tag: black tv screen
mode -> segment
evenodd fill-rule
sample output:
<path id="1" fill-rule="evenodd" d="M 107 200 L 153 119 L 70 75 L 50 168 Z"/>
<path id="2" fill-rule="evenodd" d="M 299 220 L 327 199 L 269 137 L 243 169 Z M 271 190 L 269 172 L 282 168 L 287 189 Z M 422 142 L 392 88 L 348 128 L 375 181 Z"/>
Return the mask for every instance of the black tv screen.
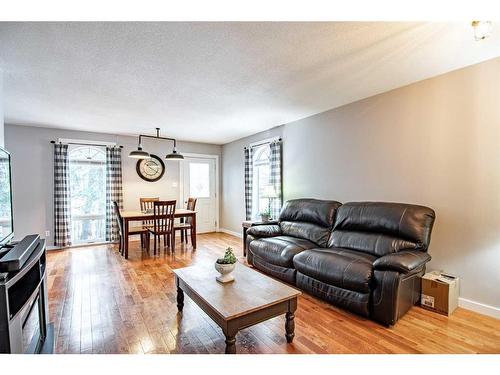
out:
<path id="1" fill-rule="evenodd" d="M 10 155 L 7 151 L 0 147 L 0 245 L 2 245 L 9 241 L 13 236 L 13 225 L 12 202 L 11 164 Z"/>

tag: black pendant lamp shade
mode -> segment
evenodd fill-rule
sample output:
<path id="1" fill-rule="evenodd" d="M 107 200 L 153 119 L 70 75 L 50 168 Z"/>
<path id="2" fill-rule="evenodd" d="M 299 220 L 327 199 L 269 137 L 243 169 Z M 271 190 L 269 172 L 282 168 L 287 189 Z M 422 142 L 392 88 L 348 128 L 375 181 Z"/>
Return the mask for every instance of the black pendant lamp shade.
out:
<path id="1" fill-rule="evenodd" d="M 183 160 L 184 158 L 185 157 L 181 154 L 177 153 L 175 146 L 172 153 L 166 155 L 165 159 L 170 160 Z"/>
<path id="2" fill-rule="evenodd" d="M 141 141 L 142 137 L 149 138 L 165 140 L 173 141 L 173 149 L 172 153 L 166 155 L 165 159 L 170 160 L 180 160 L 184 159 L 183 155 L 177 152 L 176 147 L 176 140 L 172 138 L 160 137 L 159 133 L 161 128 L 156 128 L 156 136 L 144 135 L 143 134 L 139 135 L 139 139 L 138 146 L 137 150 L 132 151 L 129 153 L 129 157 L 139 159 L 145 159 L 150 158 L 150 154 L 142 149 Z"/>
<path id="3" fill-rule="evenodd" d="M 150 154 L 147 152 L 142 150 L 142 146 L 139 144 L 137 150 L 132 151 L 129 153 L 129 157 L 139 159 L 146 159 L 150 157 Z"/>

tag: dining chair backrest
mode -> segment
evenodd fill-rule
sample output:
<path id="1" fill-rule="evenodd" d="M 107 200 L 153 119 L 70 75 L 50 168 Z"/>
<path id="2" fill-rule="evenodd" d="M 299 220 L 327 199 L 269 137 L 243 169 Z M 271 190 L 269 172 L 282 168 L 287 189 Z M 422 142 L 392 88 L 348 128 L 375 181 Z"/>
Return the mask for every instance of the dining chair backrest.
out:
<path id="1" fill-rule="evenodd" d="M 189 197 L 187 201 L 187 210 L 189 210 L 194 211 L 196 206 L 197 200 L 197 198 Z M 187 223 L 190 224 L 192 223 L 192 217 L 188 217 L 186 220 Z"/>
<path id="2" fill-rule="evenodd" d="M 123 231 L 122 222 L 122 218 L 119 207 L 116 201 L 111 202 L 113 203 L 114 208 L 115 218 L 117 222 L 120 235 L 122 235 Z"/>
<path id="3" fill-rule="evenodd" d="M 141 212 L 153 211 L 154 206 L 154 202 L 156 202 L 160 200 L 160 198 L 158 197 L 152 197 L 150 198 L 140 198 L 140 204 Z M 152 226 L 153 224 L 153 220 L 143 220 L 142 223 L 145 226 Z"/>
<path id="4" fill-rule="evenodd" d="M 159 233 L 168 233 L 173 231 L 175 210 L 176 202 L 174 199 L 169 201 L 155 201 L 153 204 L 153 208 L 154 212 L 153 221 L 154 232 Z"/>

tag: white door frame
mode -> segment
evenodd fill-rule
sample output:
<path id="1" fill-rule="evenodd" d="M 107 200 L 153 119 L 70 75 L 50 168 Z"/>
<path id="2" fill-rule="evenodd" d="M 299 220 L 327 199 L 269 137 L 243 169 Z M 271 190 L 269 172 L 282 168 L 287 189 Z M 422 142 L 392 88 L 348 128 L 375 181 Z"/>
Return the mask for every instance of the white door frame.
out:
<path id="1" fill-rule="evenodd" d="M 185 153 L 183 151 L 182 155 L 189 158 L 215 159 L 215 190 L 216 208 L 215 206 L 216 214 L 216 232 L 219 232 L 220 225 L 219 214 L 219 198 L 220 194 L 219 183 L 219 155 L 211 154 Z M 179 201 L 183 203 L 184 195 L 184 175 L 183 160 L 179 164 Z"/>

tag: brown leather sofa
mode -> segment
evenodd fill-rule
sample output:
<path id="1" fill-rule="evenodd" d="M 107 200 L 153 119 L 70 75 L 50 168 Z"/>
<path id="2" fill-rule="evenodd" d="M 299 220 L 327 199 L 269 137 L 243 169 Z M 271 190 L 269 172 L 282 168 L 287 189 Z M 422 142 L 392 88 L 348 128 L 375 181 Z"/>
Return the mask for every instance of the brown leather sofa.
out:
<path id="1" fill-rule="evenodd" d="M 427 207 L 409 204 L 376 202 L 353 202 L 342 204 L 338 202 L 312 199 L 297 199 L 286 202 L 281 212 L 278 224 L 253 226 L 247 230 L 248 262 L 260 270 L 294 285 L 326 301 L 386 325 L 392 325 L 418 301 L 420 296 L 420 277 L 425 271 L 425 265 L 431 258 L 427 252 L 435 216 L 434 211 Z"/>

